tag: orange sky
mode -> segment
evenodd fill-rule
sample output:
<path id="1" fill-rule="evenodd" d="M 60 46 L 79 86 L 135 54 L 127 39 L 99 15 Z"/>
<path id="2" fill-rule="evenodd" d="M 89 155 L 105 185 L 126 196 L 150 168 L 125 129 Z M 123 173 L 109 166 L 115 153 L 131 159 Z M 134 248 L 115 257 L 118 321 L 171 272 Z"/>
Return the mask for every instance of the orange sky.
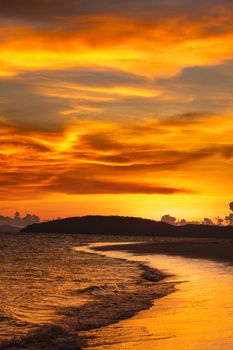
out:
<path id="1" fill-rule="evenodd" d="M 230 1 L 206 0 L 198 4 L 188 0 L 146 1 L 119 1 L 115 5 L 104 0 L 92 1 L 72 0 L 26 1 L 8 0 L 1 11 L 0 64 L 0 129 L 1 195 L 0 214 L 10 214 L 17 210 L 24 212 L 34 212 L 45 218 L 60 216 L 92 214 L 115 214 L 144 216 L 158 219 L 163 214 L 169 213 L 179 218 L 195 219 L 207 216 L 212 218 L 228 214 L 228 203 L 232 200 L 233 150 L 232 134 L 233 128 L 233 17 L 233 6 Z"/>

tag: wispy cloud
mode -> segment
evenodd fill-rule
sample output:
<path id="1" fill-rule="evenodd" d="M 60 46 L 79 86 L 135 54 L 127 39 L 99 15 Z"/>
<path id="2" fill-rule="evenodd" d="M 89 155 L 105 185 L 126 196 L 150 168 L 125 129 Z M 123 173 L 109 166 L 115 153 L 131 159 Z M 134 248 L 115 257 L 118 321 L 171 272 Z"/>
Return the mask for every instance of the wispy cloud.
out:
<path id="1" fill-rule="evenodd" d="M 23 195 L 27 197 L 34 196 L 43 196 L 48 193 L 91 194 L 133 193 L 156 194 L 194 193 L 200 190 L 198 186 L 182 180 L 184 176 L 189 177 L 190 172 L 194 165 L 205 170 L 205 160 L 212 160 L 212 164 L 228 163 L 233 158 L 233 146 L 230 141 L 231 135 L 231 122 L 229 126 L 228 135 L 225 133 L 225 142 L 214 143 L 216 132 L 215 123 L 211 135 L 210 120 L 198 120 L 198 126 L 194 124 L 192 132 L 196 140 L 199 136 L 201 144 L 190 142 L 190 135 L 181 133 L 180 128 L 174 129 L 174 124 L 162 124 L 158 127 L 166 130 L 156 136 L 156 126 L 147 121 L 139 124 L 137 131 L 135 123 L 130 127 L 125 128 L 125 124 L 113 122 L 87 120 L 77 122 L 71 127 L 62 131 L 53 132 L 32 130 L 28 136 L 15 126 L 2 125 L 2 131 L 5 127 L 8 133 L 2 132 L 1 138 L 0 161 L 3 169 L 0 176 L 0 182 L 2 190 L 2 198 L 18 198 Z M 200 139 L 200 128 L 203 134 Z M 143 126 L 144 132 L 139 134 Z M 171 179 L 175 175 L 175 181 Z"/>
<path id="2" fill-rule="evenodd" d="M 66 194 L 84 197 L 92 194 L 113 195 L 139 194 L 183 197 L 183 208 L 186 208 L 185 196 L 192 198 L 200 196 L 228 196 L 233 172 L 231 164 L 233 155 L 232 133 L 233 41 L 232 1 L 206 0 L 195 2 L 190 0 L 144 1 L 70 0 L 36 0 L 28 1 L 8 0 L 1 6 L 0 65 L 0 180 L 2 200 L 45 200 Z"/>

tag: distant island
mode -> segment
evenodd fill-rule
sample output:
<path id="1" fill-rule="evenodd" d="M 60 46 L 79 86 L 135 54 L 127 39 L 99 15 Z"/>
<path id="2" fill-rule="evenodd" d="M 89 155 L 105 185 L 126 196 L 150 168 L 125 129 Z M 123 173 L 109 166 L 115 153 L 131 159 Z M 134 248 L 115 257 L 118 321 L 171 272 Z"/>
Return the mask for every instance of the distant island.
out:
<path id="1" fill-rule="evenodd" d="M 180 237 L 227 238 L 233 238 L 233 226 L 221 226 L 201 225 L 189 224 L 182 226 L 174 226 L 164 222 L 134 217 L 110 216 L 84 216 L 82 217 L 73 217 L 29 225 L 22 229 L 21 232 L 40 233 L 91 234 L 125 235 L 146 235 Z"/>

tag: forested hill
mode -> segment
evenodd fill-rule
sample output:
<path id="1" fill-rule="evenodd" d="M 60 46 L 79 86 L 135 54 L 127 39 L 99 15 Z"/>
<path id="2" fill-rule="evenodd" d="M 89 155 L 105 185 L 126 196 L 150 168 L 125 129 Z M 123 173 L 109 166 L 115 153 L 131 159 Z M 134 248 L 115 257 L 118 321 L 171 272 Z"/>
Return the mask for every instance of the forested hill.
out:
<path id="1" fill-rule="evenodd" d="M 45 222 L 38 224 L 33 224 L 26 227 L 21 230 L 23 232 L 29 232 L 34 233 L 38 232 L 43 233 L 61 233 L 84 234 L 99 234 L 122 235 L 144 235 L 163 236 L 186 237 L 210 237 L 229 238 L 233 238 L 233 227 L 231 226 L 224 227 L 203 225 L 196 225 L 174 226 L 163 222 L 139 218 L 133 217 L 109 216 L 85 216 L 81 217 L 73 217 Z"/>

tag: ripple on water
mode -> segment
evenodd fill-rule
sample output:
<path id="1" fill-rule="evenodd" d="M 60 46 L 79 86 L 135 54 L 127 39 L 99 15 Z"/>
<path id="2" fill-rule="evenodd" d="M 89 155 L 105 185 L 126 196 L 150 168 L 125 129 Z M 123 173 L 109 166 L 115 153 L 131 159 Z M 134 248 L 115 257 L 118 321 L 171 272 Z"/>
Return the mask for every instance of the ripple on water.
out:
<path id="1" fill-rule="evenodd" d="M 0 290 L 0 313 L 2 317 L 0 321 L 0 336 L 2 340 L 17 336 L 23 336 L 32 330 L 53 324 L 71 326 L 77 330 L 105 325 L 123 318 L 131 317 L 138 311 L 151 305 L 152 299 L 168 293 L 173 286 L 167 284 L 166 288 L 162 283 L 157 292 L 153 288 L 153 282 L 148 280 L 156 278 L 151 271 L 146 271 L 136 263 L 129 262 L 122 260 L 111 259 L 98 255 L 73 250 L 73 246 L 80 246 L 81 241 L 76 235 L 37 234 L 33 235 L 29 234 L 1 234 L 0 239 L 0 246 L 5 248 L 0 251 L 0 267 L 1 271 Z M 143 273 L 148 279 L 141 277 Z M 147 283 L 145 291 L 143 283 Z M 102 314 L 103 306 L 106 312 Z"/>
<path id="2" fill-rule="evenodd" d="M 117 325 L 111 325 L 98 331 L 94 330 L 90 331 L 88 335 L 88 348 L 92 349 L 111 350 L 142 350 L 146 349 L 150 350 L 154 349 L 165 350 L 195 350 L 199 349 L 210 350 L 233 350 L 233 305 L 232 301 L 233 289 L 233 266 L 206 260 L 167 256 L 163 255 L 147 255 L 146 257 L 151 266 L 158 268 L 168 274 L 172 273 L 176 274 L 166 280 L 171 281 L 176 281 L 176 292 L 156 301 L 153 307 L 146 311 L 142 311 L 134 317 L 128 320 L 119 322 Z M 127 258 L 135 260 L 141 259 L 141 257 L 119 252 L 106 252 L 107 255 L 123 258 Z"/>

